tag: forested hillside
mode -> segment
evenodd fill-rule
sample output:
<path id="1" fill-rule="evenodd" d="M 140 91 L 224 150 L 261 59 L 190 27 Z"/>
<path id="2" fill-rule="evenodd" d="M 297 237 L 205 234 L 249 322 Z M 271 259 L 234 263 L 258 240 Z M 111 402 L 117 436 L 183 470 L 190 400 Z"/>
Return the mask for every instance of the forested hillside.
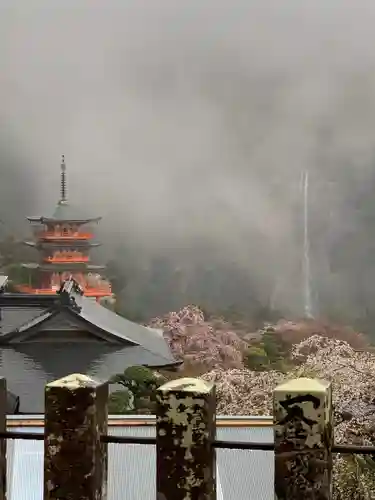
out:
<path id="1" fill-rule="evenodd" d="M 215 382 L 217 390 L 217 412 L 226 415 L 272 415 L 272 390 L 286 379 L 301 377 L 315 377 L 332 381 L 335 429 L 335 443 L 374 445 L 375 355 L 365 336 L 351 328 L 313 320 L 289 321 L 284 320 L 254 332 L 250 325 L 240 321 L 232 323 L 219 317 L 207 317 L 197 306 L 189 306 L 180 310 L 152 320 L 149 326 L 162 328 L 174 354 L 183 364 L 177 373 L 154 373 L 145 367 L 131 367 L 113 379 L 112 383 L 119 383 L 124 387 L 111 396 L 110 411 L 121 413 L 155 413 L 155 389 L 171 377 L 196 376 Z M 334 500 L 367 500 L 375 496 L 375 484 L 373 475 L 375 464 L 372 457 L 336 455 L 334 465 Z"/>
<path id="2" fill-rule="evenodd" d="M 294 293 L 300 300 L 299 308 L 292 300 L 290 306 L 279 307 L 274 293 L 282 293 L 283 289 L 277 291 L 277 284 L 266 276 L 263 280 L 256 276 L 252 277 L 247 270 L 237 263 L 226 261 L 224 257 L 219 258 L 212 248 L 199 246 L 190 249 L 189 254 L 180 252 L 150 259 L 130 245 L 119 247 L 107 264 L 107 276 L 111 280 L 117 301 L 117 312 L 138 322 L 147 322 L 152 318 L 181 308 L 188 304 L 196 304 L 209 316 L 223 316 L 226 320 L 244 322 L 254 330 L 265 323 L 285 319 L 293 320 L 303 317 L 302 290 L 302 275 Z M 373 299 L 373 284 L 375 280 L 375 230 L 375 205 L 372 201 L 372 192 L 368 186 L 362 200 L 361 209 L 353 212 L 356 216 L 346 234 L 333 243 L 329 252 L 330 268 L 324 274 L 321 269 L 313 267 L 314 274 L 312 290 L 317 306 L 317 317 L 336 324 L 350 325 L 372 337 L 375 320 L 375 303 Z M 18 283 L 30 280 L 30 271 L 21 270 L 20 263 L 34 260 L 38 257 L 35 251 L 23 245 L 20 238 L 5 235 L 0 242 L 0 255 L 2 270 Z M 320 239 L 312 240 L 313 253 Z M 286 282 L 286 295 L 291 288 Z M 330 283 L 330 290 L 325 286 L 326 281 Z"/>

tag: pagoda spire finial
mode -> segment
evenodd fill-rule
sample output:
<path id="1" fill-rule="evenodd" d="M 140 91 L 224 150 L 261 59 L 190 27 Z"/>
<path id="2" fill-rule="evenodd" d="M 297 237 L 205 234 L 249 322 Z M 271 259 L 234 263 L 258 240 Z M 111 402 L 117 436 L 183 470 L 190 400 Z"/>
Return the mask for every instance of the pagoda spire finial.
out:
<path id="1" fill-rule="evenodd" d="M 66 176 L 66 172 L 65 155 L 62 155 L 61 160 L 61 193 L 60 204 L 66 204 L 67 202 L 67 189 Z"/>

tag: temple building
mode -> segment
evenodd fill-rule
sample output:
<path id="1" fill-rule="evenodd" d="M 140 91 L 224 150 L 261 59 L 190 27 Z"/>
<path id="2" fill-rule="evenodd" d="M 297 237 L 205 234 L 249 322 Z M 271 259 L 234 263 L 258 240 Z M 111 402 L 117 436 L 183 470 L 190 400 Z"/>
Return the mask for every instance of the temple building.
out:
<path id="1" fill-rule="evenodd" d="M 68 280 L 62 284 L 57 293 L 38 294 L 34 293 L 7 293 L 7 277 L 0 277 L 0 375 L 7 378 L 7 386 L 12 395 L 19 398 L 20 411 L 24 413 L 44 413 L 44 385 L 50 381 L 55 380 L 72 373 L 83 373 L 104 380 L 124 371 L 127 367 L 138 365 L 173 370 L 180 364 L 173 356 L 162 331 L 134 323 L 118 315 L 85 295 L 79 284 L 73 280 Z"/>
<path id="2" fill-rule="evenodd" d="M 99 244 L 93 241 L 93 234 L 86 226 L 100 221 L 100 217 L 86 218 L 67 201 L 66 164 L 63 156 L 61 166 L 61 196 L 53 216 L 27 217 L 34 230 L 34 241 L 24 242 L 38 251 L 39 263 L 23 264 L 29 271 L 29 284 L 13 285 L 18 293 L 8 293 L 8 277 L 0 277 L 0 375 L 7 378 L 9 412 L 19 407 L 22 413 L 44 413 L 44 384 L 73 373 L 83 373 L 104 380 L 124 371 L 129 366 L 144 366 L 174 370 L 180 363 L 175 360 L 162 331 L 157 330 L 131 322 L 101 304 L 113 297 L 110 283 L 98 273 L 106 268 L 92 264 L 90 260 L 90 249 Z"/>
<path id="3" fill-rule="evenodd" d="M 93 241 L 94 234 L 85 227 L 89 224 L 98 223 L 102 217 L 85 217 L 67 201 L 67 177 L 65 159 L 63 155 L 61 165 L 61 188 L 60 199 L 52 216 L 35 216 L 27 218 L 33 227 L 34 240 L 24 242 L 29 246 L 33 247 L 39 252 L 39 263 L 23 263 L 23 267 L 30 269 L 28 284 L 18 285 L 17 289 L 21 292 L 35 294 L 54 294 L 58 291 L 65 280 L 72 278 L 80 285 L 85 296 L 97 299 L 112 297 L 111 284 L 99 274 L 106 266 L 92 264 L 90 260 L 90 249 L 99 246 L 99 243 Z"/>

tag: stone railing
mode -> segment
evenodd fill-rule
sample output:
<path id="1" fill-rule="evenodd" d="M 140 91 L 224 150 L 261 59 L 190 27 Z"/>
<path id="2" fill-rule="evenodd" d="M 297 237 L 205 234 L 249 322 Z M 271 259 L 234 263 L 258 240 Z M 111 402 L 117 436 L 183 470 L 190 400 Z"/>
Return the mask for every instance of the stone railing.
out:
<path id="1" fill-rule="evenodd" d="M 107 450 L 109 442 L 121 442 L 121 438 L 107 435 L 107 419 L 108 385 L 94 380 L 84 375 L 75 374 L 48 384 L 45 389 L 45 411 L 44 442 L 44 500 L 114 500 L 107 497 L 107 471 L 108 457 Z M 133 442 L 156 445 L 156 500 L 216 500 L 216 447 L 224 448 L 225 443 L 216 440 L 216 405 L 215 386 L 202 380 L 186 378 L 168 382 L 157 390 L 156 438 L 144 438 Z M 330 384 L 321 381 L 308 379 L 295 379 L 277 387 L 274 392 L 274 447 L 274 457 L 275 469 L 274 480 L 275 500 L 331 500 L 332 440 L 332 398 Z M 4 378 L 0 380 L 0 500 L 6 500 L 6 437 L 16 437 L 6 430 L 6 384 Z M 250 490 L 247 498 L 253 498 Z M 153 500 L 135 498 L 131 500 Z"/>

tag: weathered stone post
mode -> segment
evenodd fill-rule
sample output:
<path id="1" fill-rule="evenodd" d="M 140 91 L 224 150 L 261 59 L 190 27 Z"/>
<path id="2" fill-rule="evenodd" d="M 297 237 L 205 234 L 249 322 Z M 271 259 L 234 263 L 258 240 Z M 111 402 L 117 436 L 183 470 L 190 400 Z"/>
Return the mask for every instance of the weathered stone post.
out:
<path id="1" fill-rule="evenodd" d="M 216 500 L 216 456 L 215 449 L 211 444 L 216 437 L 216 399 L 215 386 L 202 380 L 190 378 L 181 378 L 167 383 L 158 389 L 157 394 L 156 424 L 157 444 L 157 500 Z"/>
<path id="2" fill-rule="evenodd" d="M 107 445 L 100 442 L 100 434 L 107 434 L 107 418 L 108 384 L 96 381 L 87 376 L 79 374 L 73 374 L 46 385 L 45 394 L 45 430 L 44 453 L 44 500 L 107 500 Z"/>
<path id="3" fill-rule="evenodd" d="M 332 490 L 332 449 L 333 441 L 332 392 L 330 383 L 324 381 L 301 378 L 289 381 L 277 387 L 274 392 L 274 428 L 275 450 L 275 499 L 280 500 L 331 500 Z"/>
<path id="4" fill-rule="evenodd" d="M 6 500 L 6 491 L 7 487 L 6 474 L 7 469 L 6 458 L 7 443 L 6 439 L 0 439 L 0 500 Z M 6 379 L 0 376 L 0 432 L 5 432 L 7 429 L 6 417 L 7 413 L 7 388 Z"/>

